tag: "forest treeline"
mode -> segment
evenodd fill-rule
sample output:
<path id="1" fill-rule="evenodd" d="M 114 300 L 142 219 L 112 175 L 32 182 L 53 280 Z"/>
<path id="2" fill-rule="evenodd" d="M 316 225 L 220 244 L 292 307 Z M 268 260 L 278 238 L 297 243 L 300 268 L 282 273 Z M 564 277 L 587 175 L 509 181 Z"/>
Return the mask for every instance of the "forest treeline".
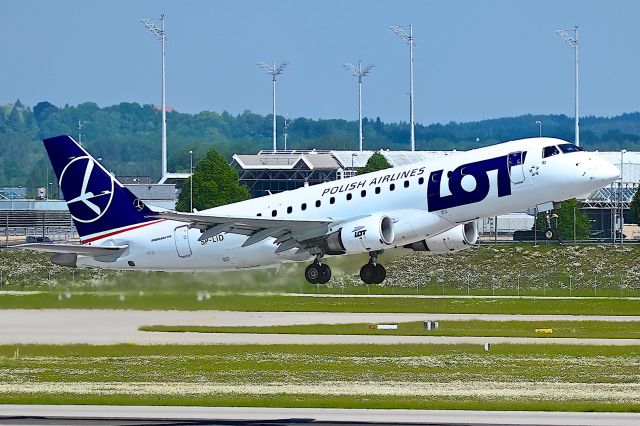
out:
<path id="1" fill-rule="evenodd" d="M 0 187 L 25 186 L 30 192 L 47 182 L 48 161 L 40 139 L 61 134 L 69 134 L 78 139 L 78 121 L 88 121 L 82 130 L 83 145 L 109 169 L 118 175 L 143 175 L 158 179 L 161 167 L 160 124 L 160 111 L 153 106 L 126 102 L 102 108 L 90 101 L 73 107 L 69 105 L 60 107 L 44 101 L 30 108 L 18 101 L 0 107 Z M 237 115 L 205 111 L 196 114 L 167 112 L 168 165 L 169 171 L 187 171 L 189 167 L 189 151 L 194 150 L 194 163 L 213 146 L 229 160 L 234 153 L 247 154 L 272 147 L 272 118 L 247 111 Z M 537 136 L 539 130 L 536 120 L 543 121 L 543 135 L 573 140 L 573 119 L 564 115 L 525 115 L 474 122 L 423 125 L 417 124 L 415 130 L 416 150 L 465 150 L 512 139 Z M 288 127 L 287 144 L 289 149 L 320 149 L 355 150 L 358 146 L 358 124 L 356 120 L 330 119 L 315 120 L 299 117 Z M 622 149 L 640 151 L 640 113 L 636 112 L 613 117 L 585 117 L 581 119 L 581 143 L 588 150 L 616 151 Z M 385 123 L 378 118 L 364 118 L 364 149 L 381 149 L 400 150 L 409 148 L 409 126 L 407 122 Z M 281 149 L 283 117 L 278 116 L 278 144 Z"/>

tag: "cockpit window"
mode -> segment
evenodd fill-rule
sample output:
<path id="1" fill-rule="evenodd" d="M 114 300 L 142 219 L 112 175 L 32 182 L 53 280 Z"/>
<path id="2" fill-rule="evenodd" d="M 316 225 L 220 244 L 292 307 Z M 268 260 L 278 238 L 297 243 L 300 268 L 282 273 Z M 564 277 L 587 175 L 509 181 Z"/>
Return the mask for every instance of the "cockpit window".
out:
<path id="1" fill-rule="evenodd" d="M 560 154 L 560 152 L 556 146 L 548 146 L 543 149 L 543 153 L 542 157 L 545 158 Z"/>
<path id="2" fill-rule="evenodd" d="M 566 144 L 562 144 L 558 146 L 563 153 L 567 153 L 583 151 L 584 149 L 575 145 L 568 143 Z"/>

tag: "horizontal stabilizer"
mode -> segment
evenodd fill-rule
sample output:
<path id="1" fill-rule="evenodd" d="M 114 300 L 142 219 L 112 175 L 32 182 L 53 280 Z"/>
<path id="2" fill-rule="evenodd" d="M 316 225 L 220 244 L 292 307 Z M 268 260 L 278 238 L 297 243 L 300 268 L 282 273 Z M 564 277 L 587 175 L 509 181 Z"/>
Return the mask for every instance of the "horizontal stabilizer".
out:
<path id="1" fill-rule="evenodd" d="M 17 249 L 22 249 L 53 253 L 63 253 L 81 255 L 94 257 L 120 255 L 128 248 L 128 245 L 108 246 L 95 246 L 75 244 L 58 244 L 36 243 L 30 243 L 13 246 L 12 248 Z"/>

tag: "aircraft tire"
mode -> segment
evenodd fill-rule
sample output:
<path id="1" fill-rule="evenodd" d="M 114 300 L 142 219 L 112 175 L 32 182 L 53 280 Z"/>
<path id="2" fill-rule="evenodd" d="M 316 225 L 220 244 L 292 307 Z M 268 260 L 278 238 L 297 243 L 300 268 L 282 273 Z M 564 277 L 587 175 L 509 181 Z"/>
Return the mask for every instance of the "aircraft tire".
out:
<path id="1" fill-rule="evenodd" d="M 329 265 L 325 264 L 321 264 L 323 265 L 320 265 L 320 275 L 317 282 L 319 284 L 326 284 L 330 279 L 332 274 Z"/>
<path id="2" fill-rule="evenodd" d="M 558 239 L 558 230 L 556 229 L 548 228 L 550 229 L 546 229 L 544 233 L 544 236 L 546 240 L 551 240 Z"/>
<path id="3" fill-rule="evenodd" d="M 360 270 L 360 277 L 362 281 L 366 284 L 370 284 L 374 283 L 375 273 L 375 266 L 371 263 L 366 263 Z"/>
<path id="4" fill-rule="evenodd" d="M 386 277 L 386 270 L 383 265 L 377 263 L 373 269 L 373 274 L 374 278 L 373 283 L 375 284 L 379 284 L 383 282 Z"/>
<path id="5" fill-rule="evenodd" d="M 306 267 L 305 272 L 305 279 L 311 284 L 319 284 L 320 280 L 323 275 L 321 269 L 322 269 L 322 265 L 316 263 L 312 263 Z"/>

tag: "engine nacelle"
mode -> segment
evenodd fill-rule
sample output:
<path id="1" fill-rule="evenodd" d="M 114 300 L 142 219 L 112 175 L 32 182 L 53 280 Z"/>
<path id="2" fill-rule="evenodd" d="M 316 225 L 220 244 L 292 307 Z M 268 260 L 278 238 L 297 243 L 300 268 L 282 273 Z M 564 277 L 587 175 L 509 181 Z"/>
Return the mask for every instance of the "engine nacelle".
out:
<path id="1" fill-rule="evenodd" d="M 478 236 L 478 231 L 477 222 L 473 221 L 453 227 L 449 230 L 442 233 L 418 242 L 405 246 L 415 251 L 427 251 L 438 254 L 458 251 L 466 249 L 470 247 L 477 242 Z"/>
<path id="2" fill-rule="evenodd" d="M 326 241 L 327 247 L 326 254 L 332 254 L 358 253 L 384 249 L 392 247 L 395 237 L 393 218 L 385 215 L 374 215 L 342 224 L 338 230 L 328 235 Z"/>

